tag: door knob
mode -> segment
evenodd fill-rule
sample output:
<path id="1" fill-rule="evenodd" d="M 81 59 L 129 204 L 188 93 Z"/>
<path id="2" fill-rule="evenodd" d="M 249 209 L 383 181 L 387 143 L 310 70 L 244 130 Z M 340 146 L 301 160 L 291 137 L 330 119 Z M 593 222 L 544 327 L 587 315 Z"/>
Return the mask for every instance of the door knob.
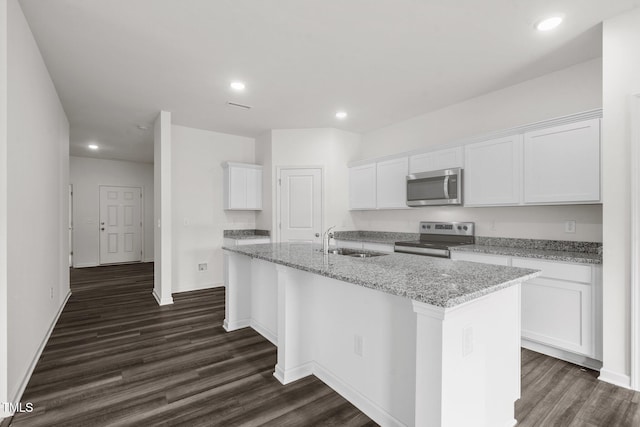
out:
<path id="1" fill-rule="evenodd" d="M 103 227 L 102 226 L 101 231 L 104 231 L 106 229 Z"/>
<path id="2" fill-rule="evenodd" d="M 315 237 L 320 237 L 320 234 L 319 233 L 315 233 Z"/>

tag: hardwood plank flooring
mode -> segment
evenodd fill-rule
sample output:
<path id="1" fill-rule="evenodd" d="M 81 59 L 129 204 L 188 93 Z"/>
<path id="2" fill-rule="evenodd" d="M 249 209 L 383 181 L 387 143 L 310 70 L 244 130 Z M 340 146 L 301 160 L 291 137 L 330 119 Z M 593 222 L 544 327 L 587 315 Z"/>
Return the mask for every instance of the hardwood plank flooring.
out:
<path id="1" fill-rule="evenodd" d="M 153 283 L 153 264 L 128 265 L 75 269 L 71 271 L 72 295 L 47 344 L 21 401 L 32 402 L 35 408 L 33 413 L 20 413 L 2 422 L 0 426 L 153 426 L 157 425 L 222 426 L 309 426 L 313 425 L 362 426 L 376 425 L 369 418 L 315 377 L 308 377 L 283 387 L 272 375 L 276 360 L 276 348 L 250 328 L 228 333 L 221 328 L 224 315 L 224 288 L 174 294 L 174 305 L 159 307 L 151 294 Z M 516 404 L 515 411 L 519 426 L 640 426 L 640 394 L 599 381 L 595 372 L 524 349 L 522 353 L 522 397 Z"/>

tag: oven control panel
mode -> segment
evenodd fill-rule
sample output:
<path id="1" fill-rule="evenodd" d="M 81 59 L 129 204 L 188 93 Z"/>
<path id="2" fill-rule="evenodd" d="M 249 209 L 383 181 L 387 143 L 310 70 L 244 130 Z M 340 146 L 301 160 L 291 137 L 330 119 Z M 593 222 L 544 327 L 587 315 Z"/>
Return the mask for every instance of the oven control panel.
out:
<path id="1" fill-rule="evenodd" d="M 451 235 L 474 236 L 474 222 L 420 222 L 420 234 L 430 234 Z"/>

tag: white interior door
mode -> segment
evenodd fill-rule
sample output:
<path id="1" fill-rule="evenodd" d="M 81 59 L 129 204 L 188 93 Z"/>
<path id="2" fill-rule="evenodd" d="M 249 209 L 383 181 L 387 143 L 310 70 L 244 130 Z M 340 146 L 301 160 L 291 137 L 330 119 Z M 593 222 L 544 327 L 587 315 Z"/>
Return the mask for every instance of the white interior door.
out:
<path id="1" fill-rule="evenodd" d="M 281 169 L 279 178 L 280 192 L 280 212 L 279 219 L 280 242 L 299 242 L 320 243 L 322 231 L 322 172 L 320 168 L 296 169 Z"/>
<path id="2" fill-rule="evenodd" d="M 105 264 L 142 261 L 142 246 L 141 241 L 142 233 L 141 210 L 141 189 L 137 187 L 100 186 L 100 263 Z"/>

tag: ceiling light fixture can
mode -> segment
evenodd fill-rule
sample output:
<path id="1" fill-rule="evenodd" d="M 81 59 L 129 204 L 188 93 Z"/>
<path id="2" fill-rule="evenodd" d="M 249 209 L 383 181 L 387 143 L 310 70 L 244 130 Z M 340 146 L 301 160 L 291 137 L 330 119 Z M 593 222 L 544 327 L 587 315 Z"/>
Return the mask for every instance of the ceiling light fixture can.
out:
<path id="1" fill-rule="evenodd" d="M 339 111 L 335 113 L 336 118 L 337 118 L 341 120 L 345 119 L 347 117 L 347 113 L 344 111 Z"/>
<path id="2" fill-rule="evenodd" d="M 563 19 L 561 16 L 556 15 L 542 20 L 537 23 L 535 27 L 539 31 L 543 32 L 552 30 L 559 26 L 562 23 Z"/>
<path id="3" fill-rule="evenodd" d="M 94 150 L 98 150 L 98 145 L 94 144 L 89 144 L 88 147 L 89 149 Z"/>
<path id="4" fill-rule="evenodd" d="M 245 89 L 245 85 L 243 82 L 237 81 L 235 81 L 230 84 L 230 86 L 231 88 L 236 91 L 242 91 Z"/>

